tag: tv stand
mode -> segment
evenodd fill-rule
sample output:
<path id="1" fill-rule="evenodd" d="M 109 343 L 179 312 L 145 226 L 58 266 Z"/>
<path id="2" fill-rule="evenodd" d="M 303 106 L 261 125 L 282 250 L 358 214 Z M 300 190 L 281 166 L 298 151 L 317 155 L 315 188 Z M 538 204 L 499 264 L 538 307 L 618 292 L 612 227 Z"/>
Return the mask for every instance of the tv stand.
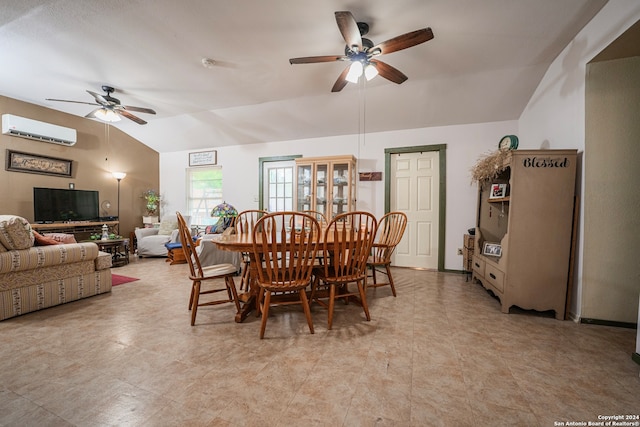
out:
<path id="1" fill-rule="evenodd" d="M 106 221 L 104 222 L 69 222 L 57 223 L 31 224 L 31 228 L 41 233 L 62 233 L 73 234 L 77 241 L 89 239 L 92 234 L 101 234 L 103 225 L 107 225 L 110 233 L 118 234 L 119 221 Z"/>

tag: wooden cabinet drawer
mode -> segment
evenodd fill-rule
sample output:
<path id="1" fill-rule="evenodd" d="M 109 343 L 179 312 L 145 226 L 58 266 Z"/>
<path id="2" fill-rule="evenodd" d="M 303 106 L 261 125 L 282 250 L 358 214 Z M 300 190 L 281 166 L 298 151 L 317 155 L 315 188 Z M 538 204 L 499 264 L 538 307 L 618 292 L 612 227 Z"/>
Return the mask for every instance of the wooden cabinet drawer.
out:
<path id="1" fill-rule="evenodd" d="M 504 273 L 490 264 L 486 264 L 484 278 L 493 286 L 500 292 L 504 292 Z"/>
<path id="2" fill-rule="evenodd" d="M 478 276 L 484 277 L 485 273 L 485 260 L 477 256 L 473 256 L 472 267 L 474 273 Z"/>

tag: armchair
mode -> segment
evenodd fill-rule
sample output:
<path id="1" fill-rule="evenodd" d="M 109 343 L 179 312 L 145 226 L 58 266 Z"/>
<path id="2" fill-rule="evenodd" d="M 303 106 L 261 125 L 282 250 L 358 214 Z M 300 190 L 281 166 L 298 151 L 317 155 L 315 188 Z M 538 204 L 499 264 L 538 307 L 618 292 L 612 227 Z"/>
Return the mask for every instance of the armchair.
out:
<path id="1" fill-rule="evenodd" d="M 167 256 L 167 249 L 164 244 L 179 242 L 178 222 L 176 215 L 168 215 L 162 218 L 159 228 L 140 228 L 135 230 L 138 256 L 142 257 Z M 188 226 L 190 225 L 190 216 L 184 216 L 185 220 Z"/>

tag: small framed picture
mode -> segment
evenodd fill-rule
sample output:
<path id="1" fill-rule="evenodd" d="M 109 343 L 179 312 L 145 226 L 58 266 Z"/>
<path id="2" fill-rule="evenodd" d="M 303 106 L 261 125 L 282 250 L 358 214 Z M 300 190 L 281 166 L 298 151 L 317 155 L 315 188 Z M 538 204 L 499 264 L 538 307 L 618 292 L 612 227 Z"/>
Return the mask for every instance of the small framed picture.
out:
<path id="1" fill-rule="evenodd" d="M 507 184 L 497 184 L 493 183 L 495 184 L 491 184 L 489 198 L 491 199 L 502 198 L 506 197 L 507 189 Z"/>
<path id="2" fill-rule="evenodd" d="M 501 255 L 502 250 L 501 245 L 497 243 L 493 243 L 485 242 L 483 248 L 483 255 L 498 257 L 502 256 Z"/>

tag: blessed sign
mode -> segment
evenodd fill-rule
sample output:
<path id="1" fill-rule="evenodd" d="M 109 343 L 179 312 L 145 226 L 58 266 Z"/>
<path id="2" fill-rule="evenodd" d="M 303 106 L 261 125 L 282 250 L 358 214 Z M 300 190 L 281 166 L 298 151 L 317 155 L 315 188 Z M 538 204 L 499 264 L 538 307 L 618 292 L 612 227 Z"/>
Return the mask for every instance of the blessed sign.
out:
<path id="1" fill-rule="evenodd" d="M 565 168 L 569 166 L 569 161 L 567 157 L 558 157 L 554 158 L 550 157 L 527 157 L 523 159 L 523 166 L 526 168 Z"/>

